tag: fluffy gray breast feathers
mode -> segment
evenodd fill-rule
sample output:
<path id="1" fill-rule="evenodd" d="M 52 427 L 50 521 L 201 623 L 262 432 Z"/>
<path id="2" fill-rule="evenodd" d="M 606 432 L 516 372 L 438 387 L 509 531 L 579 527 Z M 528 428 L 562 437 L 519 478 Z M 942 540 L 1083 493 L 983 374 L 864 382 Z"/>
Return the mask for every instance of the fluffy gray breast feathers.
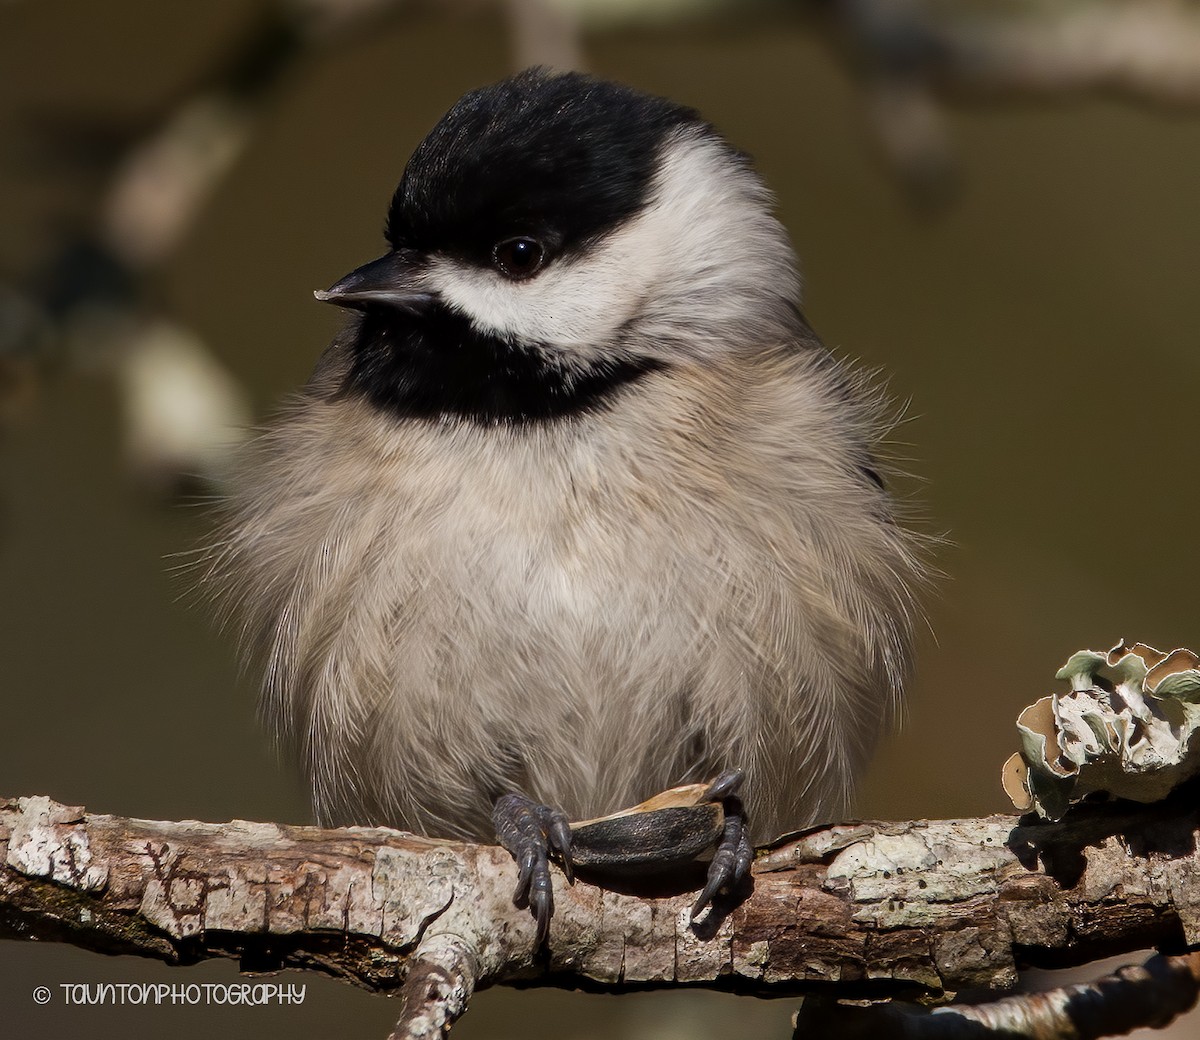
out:
<path id="1" fill-rule="evenodd" d="M 747 770 L 747 801 L 760 836 L 840 813 L 880 733 L 895 712 L 909 664 L 914 591 L 922 577 L 915 539 L 897 522 L 874 459 L 887 419 L 878 395 L 822 347 L 800 314 L 800 284 L 788 239 L 751 164 L 691 109 L 586 77 L 531 71 L 465 96 L 415 151 L 389 209 L 386 253 L 319 295 L 353 312 L 308 385 L 248 450 L 209 573 L 263 673 L 263 713 L 306 770 L 320 818 L 491 840 L 490 805 L 505 791 L 522 791 L 577 818 L 596 817 L 678 783 L 704 779 L 734 765 Z"/>

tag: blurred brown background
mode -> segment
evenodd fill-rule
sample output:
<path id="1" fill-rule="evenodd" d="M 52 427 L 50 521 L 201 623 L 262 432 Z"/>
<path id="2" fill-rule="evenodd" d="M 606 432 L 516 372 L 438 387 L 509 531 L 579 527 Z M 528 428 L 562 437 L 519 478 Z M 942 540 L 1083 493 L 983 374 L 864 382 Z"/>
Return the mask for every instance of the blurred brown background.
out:
<path id="1" fill-rule="evenodd" d="M 834 349 L 882 372 L 910 418 L 898 431 L 926 528 L 949 536 L 905 726 L 881 751 L 857 803 L 861 816 L 922 817 L 1003 811 L 998 768 L 1015 746 L 1014 716 L 1053 687 L 1053 673 L 1072 651 L 1136 638 L 1164 648 L 1200 643 L 1190 576 L 1193 568 L 1197 277 L 1200 273 L 1200 114 L 1089 96 L 952 106 L 944 113 L 962 184 L 936 211 L 916 205 L 880 156 L 851 67 L 802 16 L 755 8 L 702 20 L 605 28 L 581 37 L 589 69 L 695 105 L 759 162 L 803 259 L 809 319 Z M 162 504 L 127 470 L 117 389 L 102 363 L 58 353 L 9 411 L 0 448 L 0 796 L 42 793 L 100 811 L 152 818 L 307 820 L 298 779 L 276 763 L 254 716 L 254 682 L 237 674 L 232 645 L 186 597 L 188 578 L 171 574 L 176 558 L 205 539 L 204 509 Z M 446 12 L 429 5 L 304 58 L 261 111 L 250 142 L 172 254 L 147 281 L 152 305 L 195 332 L 246 387 L 259 414 L 302 381 L 340 318 L 310 294 L 381 250 L 383 212 L 409 151 L 462 91 L 508 73 L 515 62 L 504 15 L 484 5 Z M 9 2 L 0 9 L 0 272 L 15 283 L 51 258 L 64 230 L 87 218 L 104 184 L 40 162 L 38 120 L 149 128 L 170 98 L 185 95 L 266 5 L 245 0 L 192 4 Z M 0 943 L 0 1036 L 195 1036 L 384 1037 L 394 1016 L 390 1002 L 311 975 L 303 1008 L 63 1008 L 59 982 L 237 981 L 233 964 L 180 969 L 29 943 Z M 613 997 L 502 990 L 481 993 L 455 1036 L 788 1037 L 790 1004 L 699 993 Z M 38 1008 L 30 996 L 35 985 L 51 986 L 53 1003 Z"/>

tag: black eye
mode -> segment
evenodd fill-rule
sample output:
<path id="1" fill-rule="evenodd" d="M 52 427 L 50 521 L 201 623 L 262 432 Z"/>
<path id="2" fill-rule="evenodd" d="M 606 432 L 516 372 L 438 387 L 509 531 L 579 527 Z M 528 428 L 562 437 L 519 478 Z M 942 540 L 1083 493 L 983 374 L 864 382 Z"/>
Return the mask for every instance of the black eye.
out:
<path id="1" fill-rule="evenodd" d="M 499 242 L 493 249 L 493 259 L 496 266 L 508 277 L 515 280 L 523 279 L 531 276 L 539 270 L 544 260 L 544 250 L 539 242 L 529 237 L 516 237 Z"/>

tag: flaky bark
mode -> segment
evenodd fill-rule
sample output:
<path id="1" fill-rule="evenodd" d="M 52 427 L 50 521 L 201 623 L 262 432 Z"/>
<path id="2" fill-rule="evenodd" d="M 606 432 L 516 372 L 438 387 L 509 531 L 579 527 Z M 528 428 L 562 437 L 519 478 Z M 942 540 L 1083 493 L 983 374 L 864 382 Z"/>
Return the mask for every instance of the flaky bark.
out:
<path id="1" fill-rule="evenodd" d="M 516 871 L 502 849 L 423 839 L 383 829 L 324 830 L 253 823 L 151 822 L 88 814 L 38 796 L 0 803 L 0 936 L 59 939 L 92 949 L 148 955 L 174 964 L 228 956 L 257 971 L 285 966 L 314 968 L 380 991 L 402 986 L 410 961 L 419 960 L 453 989 L 455 973 L 471 977 L 460 1002 L 464 1006 L 472 986 L 514 981 L 607 988 L 690 983 L 754 992 L 823 992 L 839 996 L 892 995 L 941 996 L 966 987 L 1009 988 L 1021 964 L 1064 965 L 1149 946 L 1177 949 L 1200 942 L 1200 893 L 1194 792 L 1154 806 L 1084 806 L 1059 824 L 1020 823 L 1015 817 L 835 825 L 781 841 L 759 854 L 751 891 L 721 918 L 689 927 L 690 879 L 670 888 L 614 891 L 556 876 L 556 910 L 547 952 L 533 950 L 534 922 L 510 901 Z"/>

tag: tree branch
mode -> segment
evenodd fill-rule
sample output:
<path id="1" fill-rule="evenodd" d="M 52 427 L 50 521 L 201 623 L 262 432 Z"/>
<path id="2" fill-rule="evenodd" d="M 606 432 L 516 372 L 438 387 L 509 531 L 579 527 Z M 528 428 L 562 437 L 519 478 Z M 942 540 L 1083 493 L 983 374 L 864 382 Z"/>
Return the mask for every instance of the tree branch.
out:
<path id="1" fill-rule="evenodd" d="M 909 996 L 943 998 L 962 988 L 1008 989 L 1020 965 L 1068 965 L 1151 946 L 1178 950 L 1200 942 L 1199 802 L 1181 791 L 1156 806 L 1080 805 L 1057 825 L 1011 818 L 835 825 L 793 836 L 760 851 L 750 893 L 690 928 L 686 884 L 614 891 L 556 876 L 556 910 L 547 951 L 534 951 L 535 922 L 510 902 L 516 870 L 502 849 L 419 838 L 386 829 L 325 830 L 236 821 L 225 825 L 142 821 L 90 814 L 37 797 L 0 802 L 0 937 L 54 939 L 101 951 L 139 954 L 178 964 L 214 957 L 238 958 L 244 971 L 295 967 L 319 970 L 376 990 L 397 990 L 409 980 L 407 1000 L 449 1006 L 444 1025 L 464 1008 L 473 986 L 515 981 L 609 989 L 690 983 L 754 993 L 813 992 L 842 997 Z M 397 1036 L 439 1036 L 438 1032 L 398 1029 Z M 449 1004 L 430 989 L 451 992 Z"/>

